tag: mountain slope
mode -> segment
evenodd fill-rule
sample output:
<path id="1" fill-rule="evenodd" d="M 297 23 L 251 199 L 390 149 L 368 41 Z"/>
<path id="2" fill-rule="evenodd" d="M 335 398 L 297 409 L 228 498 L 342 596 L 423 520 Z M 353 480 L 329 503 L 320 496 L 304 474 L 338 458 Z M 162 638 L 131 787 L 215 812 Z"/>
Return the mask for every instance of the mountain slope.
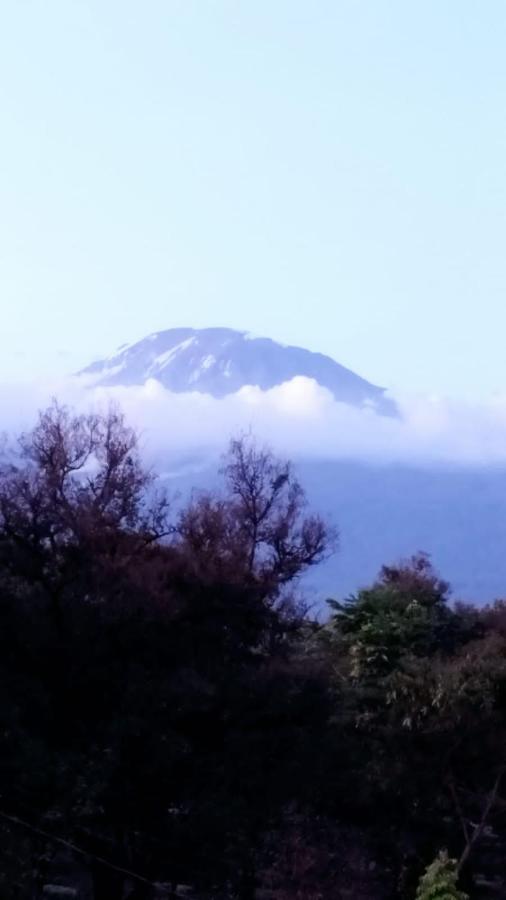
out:
<path id="1" fill-rule="evenodd" d="M 307 574 L 301 584 L 304 592 L 317 611 L 325 612 L 325 598 L 342 599 L 374 581 L 382 564 L 392 564 L 421 550 L 429 553 L 440 574 L 451 583 L 454 600 L 470 601 L 482 605 L 506 594 L 506 468 L 417 468 L 410 466 L 368 464 L 341 460 L 299 460 L 294 465 L 307 494 L 310 508 L 320 513 L 338 527 L 340 535 L 337 553 Z M 221 484 L 214 463 L 197 471 L 182 472 L 171 479 L 171 490 L 187 498 L 195 485 L 213 490 Z"/>
<path id="2" fill-rule="evenodd" d="M 155 333 L 136 343 L 119 348 L 117 352 L 106 359 L 97 361 L 78 374 L 92 376 L 95 383 L 103 385 L 128 385 L 144 383 L 148 378 L 156 379 L 173 392 L 197 391 L 219 398 L 234 393 L 246 385 L 254 385 L 266 390 L 298 376 L 314 379 L 318 384 L 330 391 L 336 400 L 358 407 L 370 406 L 383 415 L 396 415 L 396 407 L 382 388 L 375 386 L 327 356 L 296 347 L 282 345 L 271 340 L 224 328 L 195 329 L 191 328 L 177 328 Z"/>

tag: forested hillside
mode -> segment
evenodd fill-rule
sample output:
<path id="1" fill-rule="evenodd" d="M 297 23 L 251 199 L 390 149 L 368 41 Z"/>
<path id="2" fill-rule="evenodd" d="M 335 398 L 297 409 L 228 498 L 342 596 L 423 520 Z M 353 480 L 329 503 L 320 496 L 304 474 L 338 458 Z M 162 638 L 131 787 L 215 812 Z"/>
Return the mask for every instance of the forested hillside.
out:
<path id="1" fill-rule="evenodd" d="M 384 566 L 371 586 L 341 603 L 331 601 L 325 622 L 314 621 L 300 592 L 300 576 L 339 549 L 339 537 L 321 517 L 312 514 L 291 468 L 248 439 L 233 441 L 224 460 L 221 487 L 211 493 L 195 492 L 186 506 L 174 506 L 143 465 L 136 438 L 119 413 L 83 417 L 55 404 L 42 414 L 33 432 L 20 438 L 19 456 L 4 464 L 0 484 L 0 895 L 10 900 L 51 896 L 97 900 L 183 896 L 219 900 L 305 900 L 455 897 L 485 898 L 505 896 L 506 808 L 506 604 L 478 609 L 449 601 L 448 586 L 423 555 Z"/>

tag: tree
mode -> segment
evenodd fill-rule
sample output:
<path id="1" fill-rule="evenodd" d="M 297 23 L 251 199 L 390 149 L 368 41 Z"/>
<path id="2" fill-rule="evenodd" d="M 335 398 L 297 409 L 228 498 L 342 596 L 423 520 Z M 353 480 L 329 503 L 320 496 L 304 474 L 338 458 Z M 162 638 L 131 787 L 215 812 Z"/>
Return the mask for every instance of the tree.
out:
<path id="1" fill-rule="evenodd" d="M 416 900 L 469 900 L 468 895 L 457 889 L 457 860 L 450 859 L 446 851 L 442 851 L 434 861 L 429 865 L 421 879 L 416 895 Z"/>
<path id="2" fill-rule="evenodd" d="M 337 535 L 320 516 L 307 514 L 307 502 L 304 492 L 289 463 L 277 460 L 270 450 L 258 447 L 251 437 L 232 440 L 222 468 L 225 490 L 222 496 L 203 493 L 196 495 L 180 516 L 177 530 L 180 538 L 180 547 L 186 550 L 200 575 L 239 582 L 255 587 L 262 599 L 274 602 L 286 594 L 286 588 L 297 581 L 306 570 L 322 561 L 335 547 Z"/>
<path id="3" fill-rule="evenodd" d="M 396 833 L 399 848 L 405 847 L 394 864 L 405 870 L 405 892 L 418 852 L 432 854 L 437 846 L 448 845 L 459 858 L 459 866 L 469 878 L 479 861 L 481 839 L 502 808 L 500 789 L 504 760 L 506 644 L 504 636 L 496 628 L 498 617 L 461 606 L 449 607 L 447 586 L 436 574 L 425 557 L 420 556 L 401 566 L 384 567 L 377 582 L 343 604 L 332 604 L 335 611 L 330 624 L 321 630 L 323 653 L 328 658 L 335 699 L 336 742 L 344 739 L 348 746 L 347 784 L 338 784 L 343 796 L 350 799 L 350 814 L 379 817 L 383 809 L 387 810 L 382 827 Z"/>
<path id="4" fill-rule="evenodd" d="M 369 589 L 364 589 L 344 602 L 329 601 L 334 612 L 331 622 L 335 633 L 348 648 L 353 676 L 359 678 L 384 676 L 396 669 L 402 658 L 411 655 L 419 657 L 429 656 L 438 651 L 447 652 L 454 648 L 457 636 L 458 618 L 448 606 L 448 586 L 434 571 L 427 556 L 419 553 L 406 563 L 396 566 L 384 566 L 377 581 Z"/>
<path id="5" fill-rule="evenodd" d="M 154 477 L 142 464 L 134 431 L 127 426 L 121 413 L 112 409 L 105 415 L 76 415 L 56 402 L 41 414 L 33 432 L 20 436 L 18 460 L 3 466 L 0 477 L 0 566 L 15 580 L 36 583 L 59 607 L 66 591 L 75 591 L 82 578 L 87 582 L 92 600 L 100 600 L 100 572 L 106 567 L 122 566 L 151 543 L 169 533 L 167 499 L 164 493 L 154 491 Z"/>
<path id="6" fill-rule="evenodd" d="M 339 891 L 385 899 L 415 895 L 420 859 L 430 859 L 444 845 L 459 863 L 440 855 L 421 881 L 418 896 L 457 898 L 456 873 L 471 884 L 477 872 L 498 883 L 506 846 L 504 785 L 506 726 L 506 636 L 504 604 L 482 611 L 448 603 L 449 589 L 424 556 L 382 570 L 376 582 L 341 604 L 333 604 L 329 623 L 313 622 L 298 598 L 300 577 L 330 551 L 333 535 L 321 518 L 308 514 L 304 494 L 290 466 L 247 438 L 233 442 L 224 462 L 222 491 L 196 494 L 171 520 L 166 498 L 142 464 L 135 437 L 118 412 L 82 417 L 54 404 L 21 440 L 19 457 L 0 470 L 0 817 L 5 824 L 0 852 L 0 876 L 6 897 L 33 897 L 32 871 L 59 865 L 52 843 L 62 838 L 93 858 L 94 900 L 118 900 L 125 895 L 124 870 L 138 874 L 138 891 L 152 882 L 192 885 L 200 896 L 251 900 L 257 887 L 281 898 L 334 896 Z"/>
<path id="7" fill-rule="evenodd" d="M 21 438 L 19 457 L 0 471 L 0 789 L 2 809 L 97 856 L 156 881 L 178 880 L 203 887 L 228 885 L 245 898 L 253 890 L 256 856 L 264 835 L 292 801 L 296 784 L 300 797 L 310 793 L 313 741 L 323 737 L 328 712 L 324 688 L 313 674 L 292 661 L 300 614 L 288 601 L 289 585 L 327 550 L 325 525 L 305 515 L 303 493 L 286 468 L 251 443 L 245 478 L 258 462 L 264 478 L 257 502 L 265 502 L 253 543 L 247 510 L 236 493 L 241 480 L 226 481 L 223 495 L 200 495 L 171 522 L 166 499 L 140 458 L 135 435 L 115 409 L 104 416 L 78 416 L 56 403 L 41 415 L 34 430 Z M 118 872 L 113 886 L 104 866 L 94 866 L 96 900 L 115 900 L 124 894 Z"/>

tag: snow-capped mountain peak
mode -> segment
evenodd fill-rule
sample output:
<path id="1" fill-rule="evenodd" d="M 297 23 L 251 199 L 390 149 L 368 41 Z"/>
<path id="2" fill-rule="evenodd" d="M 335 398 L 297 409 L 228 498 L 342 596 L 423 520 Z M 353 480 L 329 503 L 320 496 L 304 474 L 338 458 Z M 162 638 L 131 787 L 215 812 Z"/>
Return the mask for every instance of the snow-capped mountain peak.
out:
<path id="1" fill-rule="evenodd" d="M 386 396 L 383 388 L 375 386 L 327 356 L 297 347 L 283 345 L 267 338 L 258 337 L 250 332 L 241 332 L 226 328 L 175 328 L 151 334 L 139 342 L 122 346 L 111 356 L 93 363 L 78 374 L 92 377 L 93 383 L 103 385 L 124 385 L 141 384 L 150 378 L 156 379 L 172 392 L 196 391 L 220 398 L 236 392 L 246 385 L 254 385 L 266 390 L 300 376 L 310 378 L 329 390 L 336 400 L 358 407 L 370 406 L 383 415 L 396 415 L 396 405 Z"/>

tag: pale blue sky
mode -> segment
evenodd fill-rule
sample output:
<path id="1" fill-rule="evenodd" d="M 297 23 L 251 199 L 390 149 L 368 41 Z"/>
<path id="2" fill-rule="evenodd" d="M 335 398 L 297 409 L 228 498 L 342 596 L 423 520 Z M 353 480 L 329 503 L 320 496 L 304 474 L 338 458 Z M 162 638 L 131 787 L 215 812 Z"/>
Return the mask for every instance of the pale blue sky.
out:
<path id="1" fill-rule="evenodd" d="M 176 325 L 230 325 L 327 352 L 375 382 L 411 390 L 487 393 L 506 388 L 506 7 L 504 0 L 362 0 L 9 0 L 0 9 L 0 302 L 3 328 L 0 377 L 68 370 L 149 332 Z"/>

